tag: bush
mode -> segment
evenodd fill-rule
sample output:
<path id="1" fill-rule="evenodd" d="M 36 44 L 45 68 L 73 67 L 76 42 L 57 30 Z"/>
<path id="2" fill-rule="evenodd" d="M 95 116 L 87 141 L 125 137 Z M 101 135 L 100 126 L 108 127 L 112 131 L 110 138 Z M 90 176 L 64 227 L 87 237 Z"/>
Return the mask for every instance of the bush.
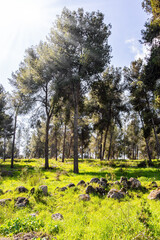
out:
<path id="1" fill-rule="evenodd" d="M 24 232 L 37 231 L 42 227 L 44 226 L 44 223 L 40 220 L 36 219 L 36 217 L 30 216 L 26 218 L 18 218 L 11 220 L 10 219 L 7 223 L 0 226 L 0 234 L 5 235 L 5 236 L 11 234 L 16 234 L 20 232 Z"/>

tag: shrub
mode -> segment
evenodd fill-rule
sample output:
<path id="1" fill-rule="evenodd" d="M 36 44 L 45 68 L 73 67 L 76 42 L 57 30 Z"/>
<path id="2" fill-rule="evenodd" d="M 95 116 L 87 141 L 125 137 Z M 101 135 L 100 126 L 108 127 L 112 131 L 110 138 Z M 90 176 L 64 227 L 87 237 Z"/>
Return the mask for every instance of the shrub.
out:
<path id="1" fill-rule="evenodd" d="M 30 216 L 26 218 L 18 218 L 11 220 L 10 219 L 7 223 L 0 226 L 0 234 L 5 235 L 5 236 L 11 234 L 16 234 L 20 232 L 24 232 L 37 231 L 44 226 L 44 223 L 40 220 L 36 219 L 36 217 Z"/>

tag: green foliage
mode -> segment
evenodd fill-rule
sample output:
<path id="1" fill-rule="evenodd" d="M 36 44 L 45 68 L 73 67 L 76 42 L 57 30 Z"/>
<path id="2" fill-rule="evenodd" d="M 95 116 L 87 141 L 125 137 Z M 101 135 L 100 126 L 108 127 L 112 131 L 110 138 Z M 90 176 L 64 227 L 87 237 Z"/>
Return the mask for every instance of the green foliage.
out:
<path id="1" fill-rule="evenodd" d="M 16 160 L 14 170 L 16 173 L 13 178 L 8 177 L 2 178 L 0 189 L 2 189 L 4 193 L 0 198 L 4 199 L 8 198 L 15 199 L 19 196 L 29 197 L 29 206 L 24 208 L 14 208 L 14 200 L 3 206 L 0 206 L 0 236 L 14 235 L 20 232 L 36 231 L 38 237 L 40 232 L 46 233 L 52 240 L 55 236 L 58 239 L 66 239 L 70 240 L 75 239 L 86 240 L 84 239 L 101 240 L 106 239 L 113 240 L 128 239 L 126 240 L 137 239 L 153 239 L 157 240 L 160 233 L 159 201 L 152 201 L 147 199 L 148 194 L 152 190 L 148 189 L 152 181 L 156 181 L 159 187 L 160 181 L 160 172 L 158 168 L 160 161 L 154 160 L 154 167 L 137 168 L 137 164 L 144 160 L 114 160 L 114 167 L 108 165 L 106 161 L 101 161 L 92 159 L 88 159 L 84 161 L 80 160 L 80 169 L 81 173 L 78 175 L 72 172 L 73 158 L 63 163 L 59 161 L 51 160 L 51 164 L 56 165 L 57 170 L 53 169 L 46 170 L 42 169 L 43 159 L 33 159 L 27 162 L 26 168 L 26 159 L 23 160 Z M 137 190 L 128 190 L 129 196 L 120 201 L 109 199 L 105 196 L 102 198 L 95 194 L 90 194 L 91 200 L 87 202 L 79 201 L 79 195 L 85 193 L 86 187 L 78 186 L 70 188 L 62 193 L 59 189 L 71 183 L 77 184 L 81 179 L 88 183 L 94 177 L 105 177 L 110 184 L 117 180 L 119 181 L 121 176 L 138 178 L 142 184 L 142 188 Z M 37 189 L 33 195 L 29 193 L 22 193 L 20 194 L 15 191 L 6 193 L 8 189 L 14 190 L 18 186 L 25 186 L 30 191 L 31 187 L 28 176 L 40 173 L 43 184 L 48 186 L 49 195 L 45 196 L 38 189 L 38 182 L 34 187 Z M 61 213 L 63 216 L 63 220 L 53 220 L 51 215 L 55 213 Z M 120 185 L 109 185 L 106 189 L 107 193 L 111 188 L 120 189 Z M 3 164 L 3 168 L 7 168 L 9 159 Z M 58 171 L 60 172 L 60 178 L 56 180 L 56 176 Z M 36 214 L 36 218 L 28 215 L 32 213 Z M 22 169 L 23 173 L 15 170 Z M 97 187 L 96 183 L 93 187 Z"/>
<path id="2" fill-rule="evenodd" d="M 59 227 L 59 225 L 52 222 L 53 223 L 48 224 L 47 228 L 48 226 L 48 230 L 49 234 L 58 234 L 59 232 L 60 225 Z"/>
<path id="3" fill-rule="evenodd" d="M 146 228 L 149 228 L 149 225 L 150 219 L 152 215 L 149 205 L 146 201 L 142 201 L 144 202 L 141 202 L 141 207 L 140 211 L 137 212 L 138 217 L 139 221 L 143 223 Z"/>
<path id="4" fill-rule="evenodd" d="M 36 219 L 36 217 L 28 216 L 30 217 L 24 218 L 18 218 L 10 220 L 9 220 L 4 224 L 0 226 L 0 234 L 7 235 L 12 234 L 16 234 L 20 232 L 27 232 L 34 231 L 38 231 L 44 226 L 44 222 L 41 220 Z"/>
<path id="5" fill-rule="evenodd" d="M 35 190 L 34 197 L 37 203 L 38 202 L 43 202 L 43 199 L 44 195 L 42 189 L 39 188 Z"/>

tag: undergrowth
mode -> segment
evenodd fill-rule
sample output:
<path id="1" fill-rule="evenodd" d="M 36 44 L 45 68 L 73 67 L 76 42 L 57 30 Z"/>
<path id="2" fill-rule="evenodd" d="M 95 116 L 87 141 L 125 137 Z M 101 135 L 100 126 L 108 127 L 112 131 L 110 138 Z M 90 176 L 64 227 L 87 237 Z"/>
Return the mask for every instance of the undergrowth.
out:
<path id="1" fill-rule="evenodd" d="M 50 164 L 51 168 L 48 171 L 43 169 L 44 159 L 39 159 L 25 160 L 16 160 L 13 172 L 13 176 L 6 176 L 0 177 L 0 189 L 4 192 L 0 195 L 0 199 L 12 198 L 10 202 L 3 206 L 0 205 L 0 236 L 6 236 L 13 235 L 22 232 L 31 232 L 29 231 L 43 232 L 49 234 L 51 238 L 55 237 L 62 240 L 122 240 L 160 239 L 160 217 L 159 213 L 160 209 L 159 202 L 147 199 L 149 193 L 152 189 L 147 188 L 153 180 L 160 186 L 160 170 L 156 167 L 137 167 L 140 161 L 113 160 L 113 164 L 109 162 L 94 160 L 84 160 L 79 162 L 80 174 L 75 174 L 72 172 L 74 160 L 70 159 L 64 163 L 50 159 Z M 79 200 L 79 195 L 85 193 L 86 187 L 76 185 L 81 179 L 88 183 L 93 177 L 106 178 L 109 183 L 113 183 L 119 181 L 121 176 L 128 177 L 137 177 L 142 184 L 142 188 L 138 190 L 128 190 L 128 194 L 124 199 L 120 200 L 108 199 L 107 195 L 102 197 L 94 194 L 90 194 L 90 201 L 84 202 Z M 29 198 L 29 204 L 27 207 L 19 208 L 15 206 L 15 199 L 19 196 Z M 1 162 L 0 170 L 11 171 L 9 166 L 10 162 L 7 159 L 5 163 Z M 45 197 L 39 187 L 41 185 L 48 185 L 48 195 Z M 29 190 L 25 193 L 18 193 L 15 189 L 19 186 L 24 186 Z M 55 213 L 60 213 L 64 216 L 62 220 L 54 220 L 51 216 Z M 67 186 L 70 183 L 74 183 L 75 187 L 69 188 L 65 191 L 60 191 L 60 188 Z M 120 189 L 119 185 L 111 185 L 105 190 L 108 191 L 112 188 Z M 158 166 L 159 161 L 155 159 L 155 166 Z M 35 189 L 34 193 L 29 192 L 34 187 Z"/>

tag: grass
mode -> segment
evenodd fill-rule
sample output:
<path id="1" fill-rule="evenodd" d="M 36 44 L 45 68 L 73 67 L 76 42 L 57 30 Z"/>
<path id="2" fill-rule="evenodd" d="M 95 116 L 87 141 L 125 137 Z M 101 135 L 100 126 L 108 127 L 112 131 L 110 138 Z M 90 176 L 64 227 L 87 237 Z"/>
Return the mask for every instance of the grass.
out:
<path id="1" fill-rule="evenodd" d="M 141 182 L 143 187 L 148 188 L 149 184 L 155 180 L 160 187 L 160 171 L 158 167 L 160 163 L 157 159 L 154 162 L 155 167 L 141 168 L 136 167 L 140 161 L 134 160 L 119 160 L 111 162 L 88 159 L 79 161 L 79 166 L 80 174 L 75 174 L 72 172 L 74 160 L 70 159 L 63 163 L 59 161 L 50 160 L 51 169 L 47 170 L 43 169 L 44 159 L 23 159 L 21 160 L 16 160 L 13 171 L 10 168 L 10 159 L 5 162 L 0 162 L 0 171 L 12 171 L 13 176 L 6 176 L 0 177 L 0 188 L 4 193 L 0 195 L 0 199 L 12 198 L 11 202 L 4 206 L 0 206 L 0 236 L 9 236 L 11 237 L 19 232 L 28 232 L 33 231 L 47 233 L 52 240 L 55 237 L 62 240 L 104 240 L 109 239 L 113 240 L 150 239 L 160 239 L 160 217 L 159 213 L 160 209 L 159 201 L 148 200 L 147 197 L 151 190 L 129 190 L 129 195 L 120 201 L 106 198 L 107 196 L 100 197 L 96 195 L 90 195 L 91 200 L 87 202 L 79 201 L 79 195 L 85 192 L 85 187 L 79 186 L 68 189 L 64 192 L 58 191 L 57 187 L 63 187 L 70 183 L 76 184 L 81 180 L 88 182 L 94 177 L 105 177 L 110 183 L 120 179 L 121 176 L 132 177 L 138 178 Z M 20 196 L 29 198 L 29 205 L 23 208 L 16 208 L 14 199 Z M 19 186 L 23 186 L 30 190 L 31 188 L 35 187 L 36 191 L 34 194 L 29 193 L 18 193 L 15 189 Z M 40 185 L 47 185 L 49 194 L 46 196 L 39 194 L 38 189 Z M 61 213 L 65 219 L 56 221 L 51 218 L 53 213 Z M 35 212 L 36 216 L 30 216 Z M 112 188 L 118 188 L 118 186 L 113 186 Z M 12 191 L 6 193 L 7 189 Z"/>

